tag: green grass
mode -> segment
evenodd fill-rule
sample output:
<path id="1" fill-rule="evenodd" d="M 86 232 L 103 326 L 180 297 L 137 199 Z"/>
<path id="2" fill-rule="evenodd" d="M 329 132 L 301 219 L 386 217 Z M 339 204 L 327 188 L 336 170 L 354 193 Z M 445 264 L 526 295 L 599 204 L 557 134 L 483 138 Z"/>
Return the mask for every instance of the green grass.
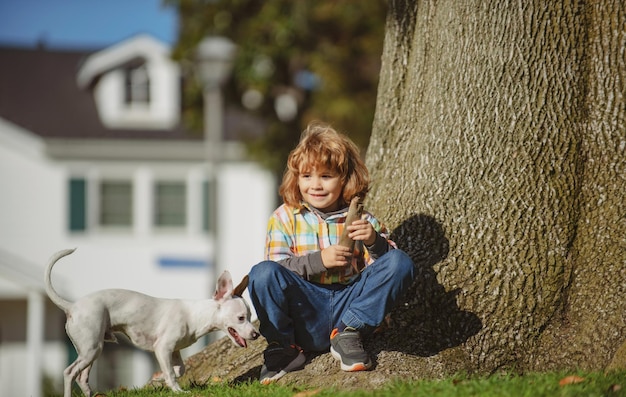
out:
<path id="1" fill-rule="evenodd" d="M 185 388 L 191 392 L 183 394 L 192 397 L 237 397 L 241 396 L 278 397 L 307 397 L 311 396 L 328 397 L 363 397 L 367 396 L 386 397 L 417 396 L 430 397 L 448 396 L 461 397 L 477 396 L 484 397 L 587 397 L 604 396 L 615 397 L 626 396 L 626 371 L 602 373 L 597 372 L 547 373 L 526 374 L 522 376 L 507 374 L 502 374 L 483 377 L 474 377 L 460 375 L 442 380 L 429 380 L 391 383 L 378 390 L 339 391 L 335 389 L 297 388 L 282 385 L 279 383 L 264 387 L 257 382 L 234 385 L 218 384 Z M 119 397 L 169 397 L 173 395 L 169 389 L 161 388 L 157 389 L 143 388 L 144 389 L 112 391 L 95 396 Z M 561 380 L 570 375 L 575 375 L 583 379 L 579 383 L 560 385 Z"/>

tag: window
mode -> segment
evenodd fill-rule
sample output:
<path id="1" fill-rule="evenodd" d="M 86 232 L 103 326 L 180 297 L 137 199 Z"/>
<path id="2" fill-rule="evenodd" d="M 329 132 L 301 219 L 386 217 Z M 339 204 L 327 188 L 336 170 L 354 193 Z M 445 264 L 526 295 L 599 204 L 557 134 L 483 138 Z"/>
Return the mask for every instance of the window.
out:
<path id="1" fill-rule="evenodd" d="M 132 185 L 130 181 L 102 181 L 100 188 L 100 225 L 105 226 L 131 226 L 132 222 Z"/>
<path id="2" fill-rule="evenodd" d="M 147 67 L 145 65 L 133 66 L 128 67 L 125 71 L 125 104 L 148 104 L 150 101 L 150 81 Z"/>
<path id="3" fill-rule="evenodd" d="M 70 177 L 67 181 L 67 230 L 73 233 L 121 231 L 125 233 L 130 229 L 150 232 L 151 229 L 169 229 L 176 232 L 186 231 L 189 227 L 198 232 L 210 230 L 209 214 L 214 215 L 214 210 L 207 207 L 213 200 L 209 197 L 212 186 L 205 181 L 203 186 L 192 185 L 193 189 L 189 190 L 188 181 L 182 177 L 178 179 L 174 176 L 165 176 L 163 180 L 154 179 L 150 176 L 126 180 L 123 175 L 115 174 L 102 178 L 98 175 L 91 178 L 82 176 Z M 192 217 L 192 225 L 187 224 Z"/>
<path id="4" fill-rule="evenodd" d="M 185 226 L 186 222 L 186 187 L 184 182 L 157 182 L 155 186 L 155 192 L 154 196 L 155 200 L 154 210 L 155 208 L 154 221 L 155 226 L 164 227 L 174 227 Z"/>

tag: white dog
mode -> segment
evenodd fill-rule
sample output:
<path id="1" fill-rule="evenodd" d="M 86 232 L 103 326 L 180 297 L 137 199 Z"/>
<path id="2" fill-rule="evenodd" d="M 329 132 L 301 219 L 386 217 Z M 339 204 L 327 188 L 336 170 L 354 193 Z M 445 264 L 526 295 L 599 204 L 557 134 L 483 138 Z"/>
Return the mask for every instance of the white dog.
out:
<path id="1" fill-rule="evenodd" d="M 196 300 L 160 299 L 129 290 L 110 289 L 94 292 L 73 303 L 62 298 L 53 288 L 51 282 L 51 269 L 60 258 L 73 253 L 74 249 L 58 251 L 50 258 L 45 275 L 45 288 L 50 299 L 66 313 L 67 319 L 65 328 L 78 353 L 77 359 L 64 370 L 64 397 L 71 397 L 71 387 L 74 379 L 87 397 L 92 396 L 88 381 L 91 367 L 102 351 L 104 342 L 117 342 L 114 333 L 119 332 L 124 334 L 139 348 L 154 352 L 166 383 L 174 392 L 183 391 L 175 379 L 185 372 L 180 350 L 190 345 L 212 330 L 223 330 L 237 346 L 247 347 L 246 339 L 254 340 L 261 336 L 250 321 L 250 309 L 241 294 L 247 285 L 247 276 L 234 290 L 230 273 L 226 271 L 220 276 L 214 299 Z"/>

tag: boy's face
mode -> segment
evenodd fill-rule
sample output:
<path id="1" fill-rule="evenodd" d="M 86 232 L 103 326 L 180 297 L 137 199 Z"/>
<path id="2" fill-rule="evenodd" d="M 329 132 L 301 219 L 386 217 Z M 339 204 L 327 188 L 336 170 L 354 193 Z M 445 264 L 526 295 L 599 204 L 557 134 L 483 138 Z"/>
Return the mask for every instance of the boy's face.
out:
<path id="1" fill-rule="evenodd" d="M 341 201 L 342 185 L 340 176 L 336 173 L 327 169 L 315 169 L 309 170 L 300 170 L 298 178 L 298 186 L 304 201 L 323 212 L 332 212 L 340 209 Z"/>

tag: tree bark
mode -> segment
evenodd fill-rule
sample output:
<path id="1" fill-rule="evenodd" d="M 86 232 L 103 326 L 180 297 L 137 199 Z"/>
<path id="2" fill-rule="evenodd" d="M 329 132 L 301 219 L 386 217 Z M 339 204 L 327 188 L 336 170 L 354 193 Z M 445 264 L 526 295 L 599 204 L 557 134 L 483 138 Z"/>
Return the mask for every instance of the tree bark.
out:
<path id="1" fill-rule="evenodd" d="M 570 368 L 603 369 L 609 365 L 626 368 L 613 358 L 626 340 L 626 64 L 626 13 L 623 1 L 431 1 L 390 0 L 375 120 L 366 159 L 373 183 L 364 207 L 385 221 L 398 245 L 413 257 L 420 275 L 403 304 L 392 313 L 395 325 L 379 349 L 395 349 L 424 358 L 442 375 L 459 370 L 487 373 L 504 368 L 531 370 Z"/>

